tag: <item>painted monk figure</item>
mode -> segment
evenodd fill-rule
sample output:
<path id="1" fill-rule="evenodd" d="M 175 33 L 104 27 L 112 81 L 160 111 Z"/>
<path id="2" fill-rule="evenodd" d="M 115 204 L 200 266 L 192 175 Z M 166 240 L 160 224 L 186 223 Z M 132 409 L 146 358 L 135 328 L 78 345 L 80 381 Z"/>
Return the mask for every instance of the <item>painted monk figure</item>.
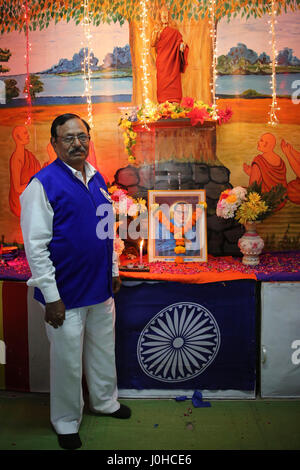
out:
<path id="1" fill-rule="evenodd" d="M 21 208 L 20 206 L 19 197 L 26 187 L 32 176 L 36 174 L 41 169 L 41 165 L 34 155 L 24 147 L 29 143 L 30 138 L 28 131 L 25 126 L 17 126 L 13 129 L 12 136 L 16 145 L 15 149 L 10 158 L 10 180 L 9 203 L 12 212 L 18 217 L 20 217 Z"/>
<path id="2" fill-rule="evenodd" d="M 288 143 L 282 138 L 281 145 L 282 150 L 287 158 L 292 169 L 296 175 L 296 179 L 289 182 L 287 191 L 288 199 L 292 202 L 296 204 L 300 204 L 300 154 L 292 145 Z"/>
<path id="3" fill-rule="evenodd" d="M 57 156 L 51 143 L 49 142 L 47 146 L 48 160 L 43 164 L 43 168 L 47 166 L 54 161 L 57 157 Z"/>
<path id="4" fill-rule="evenodd" d="M 244 163 L 243 167 L 245 172 L 249 177 L 249 185 L 256 181 L 257 183 L 262 184 L 262 192 L 268 192 L 273 187 L 281 183 L 287 189 L 286 170 L 286 166 L 281 157 L 274 152 L 274 148 L 276 144 L 276 139 L 274 135 L 270 133 L 262 135 L 258 143 L 257 148 L 262 154 L 256 156 L 250 166 Z M 277 207 L 276 211 L 280 209 L 285 205 L 286 201 L 285 201 Z"/>
<path id="5" fill-rule="evenodd" d="M 183 41 L 181 33 L 171 25 L 170 13 L 166 7 L 162 7 L 159 13 L 159 20 L 153 30 L 151 37 L 151 46 L 156 48 L 157 90 L 157 97 L 158 103 L 162 103 L 166 101 L 173 102 L 180 102 L 182 98 L 181 73 L 185 71 L 187 64 L 187 60 L 189 48 Z M 181 56 L 184 58 L 181 63 Z"/>
<path id="6" fill-rule="evenodd" d="M 97 161 L 94 143 L 92 142 L 94 141 L 90 140 L 89 147 L 89 154 L 87 160 L 93 167 L 97 169 L 97 171 L 101 173 L 104 179 L 106 184 L 110 183 L 106 175 L 102 172 L 98 166 Z"/>

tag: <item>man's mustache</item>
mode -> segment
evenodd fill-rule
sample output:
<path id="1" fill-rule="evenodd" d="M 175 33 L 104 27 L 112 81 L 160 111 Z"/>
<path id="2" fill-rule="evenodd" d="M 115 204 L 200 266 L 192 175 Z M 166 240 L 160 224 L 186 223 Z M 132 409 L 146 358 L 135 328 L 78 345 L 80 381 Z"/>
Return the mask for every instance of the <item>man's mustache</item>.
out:
<path id="1" fill-rule="evenodd" d="M 79 152 L 84 153 L 86 153 L 86 149 L 82 147 L 78 147 L 76 148 L 75 148 L 69 151 L 69 155 L 71 155 L 75 154 Z"/>

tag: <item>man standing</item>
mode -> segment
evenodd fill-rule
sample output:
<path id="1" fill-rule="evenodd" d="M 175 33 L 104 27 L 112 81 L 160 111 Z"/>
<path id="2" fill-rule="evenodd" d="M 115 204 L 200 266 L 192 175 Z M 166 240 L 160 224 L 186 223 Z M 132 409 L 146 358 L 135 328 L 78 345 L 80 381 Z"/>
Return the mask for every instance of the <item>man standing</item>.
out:
<path id="1" fill-rule="evenodd" d="M 106 237 L 98 237 L 95 230 L 101 218 L 96 213 L 98 207 L 105 204 L 111 225 L 113 221 L 110 198 L 103 178 L 86 160 L 88 155 L 90 138 L 88 124 L 75 114 L 64 114 L 54 119 L 51 129 L 51 143 L 57 155 L 57 159 L 37 173 L 21 196 L 21 223 L 26 254 L 32 273 L 27 285 L 35 287 L 35 298 L 45 305 L 45 317 L 47 334 L 50 342 L 50 400 L 51 422 L 57 434 L 60 446 L 67 449 L 76 449 L 82 446 L 78 431 L 81 422 L 83 406 L 82 385 L 82 364 L 88 386 L 90 407 L 92 411 L 100 415 L 108 415 L 118 418 L 129 418 L 131 413 L 129 408 L 117 402 L 117 385 L 115 364 L 114 333 L 115 309 L 113 295 L 120 287 L 117 265 L 113 255 L 113 239 Z"/>

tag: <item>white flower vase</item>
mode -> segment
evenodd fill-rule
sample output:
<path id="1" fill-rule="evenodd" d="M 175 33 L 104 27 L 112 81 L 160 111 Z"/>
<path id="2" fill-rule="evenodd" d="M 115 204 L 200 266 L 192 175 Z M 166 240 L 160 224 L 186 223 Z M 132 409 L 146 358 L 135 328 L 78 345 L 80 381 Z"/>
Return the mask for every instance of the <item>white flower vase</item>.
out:
<path id="1" fill-rule="evenodd" d="M 259 256 L 262 251 L 264 246 L 264 242 L 262 238 L 257 234 L 256 229 L 256 223 L 258 222 L 253 221 L 249 221 L 244 224 L 246 231 L 242 237 L 238 241 L 238 246 L 243 255 L 242 262 L 243 264 L 253 266 L 258 265 L 260 262 Z"/>

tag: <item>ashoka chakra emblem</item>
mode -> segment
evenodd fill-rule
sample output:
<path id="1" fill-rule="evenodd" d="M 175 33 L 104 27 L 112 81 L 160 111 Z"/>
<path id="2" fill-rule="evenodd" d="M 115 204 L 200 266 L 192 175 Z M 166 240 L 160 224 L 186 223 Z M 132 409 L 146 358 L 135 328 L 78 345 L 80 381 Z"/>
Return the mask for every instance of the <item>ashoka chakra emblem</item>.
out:
<path id="1" fill-rule="evenodd" d="M 153 379 L 171 383 L 189 380 L 201 374 L 214 360 L 218 352 L 220 344 L 220 334 L 218 326 L 212 314 L 204 307 L 195 303 L 184 302 L 173 304 L 162 310 L 150 320 L 140 335 L 137 347 L 137 354 L 139 363 L 144 372 Z"/>

